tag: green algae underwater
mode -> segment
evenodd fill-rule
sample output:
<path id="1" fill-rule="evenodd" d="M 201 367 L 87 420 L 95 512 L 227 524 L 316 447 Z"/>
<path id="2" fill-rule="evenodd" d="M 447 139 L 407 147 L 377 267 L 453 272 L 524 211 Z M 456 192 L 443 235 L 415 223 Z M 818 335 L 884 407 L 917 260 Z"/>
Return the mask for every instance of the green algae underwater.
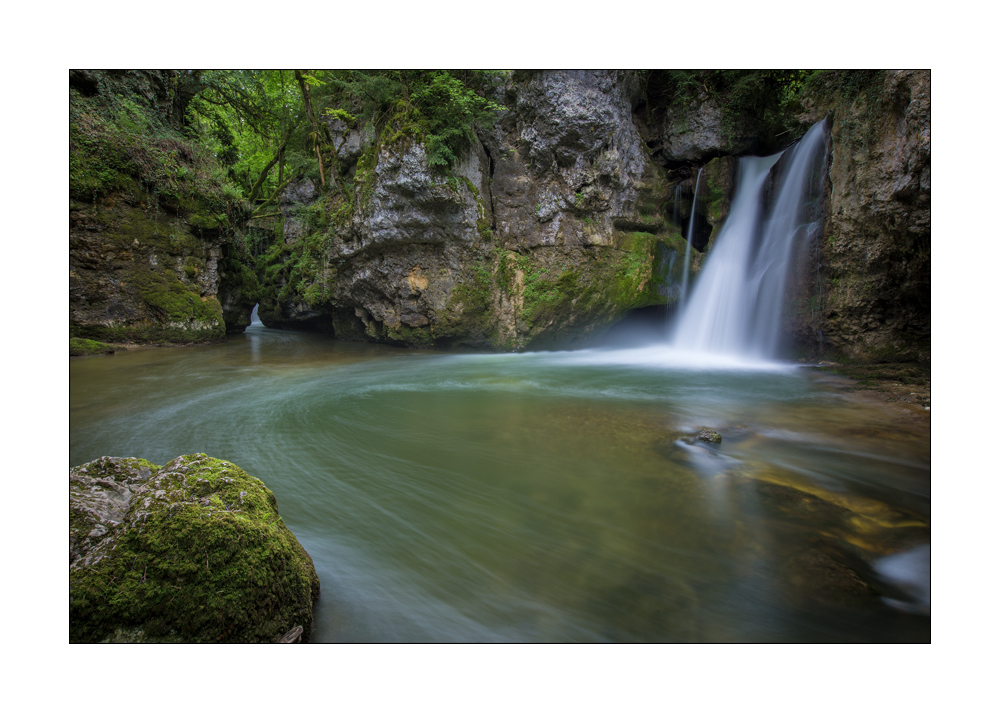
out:
<path id="1" fill-rule="evenodd" d="M 205 453 L 240 466 L 274 492 L 282 518 L 314 561 L 321 583 L 311 642 L 929 642 L 930 444 L 927 418 L 856 401 L 841 383 L 807 368 L 769 363 L 689 366 L 660 347 L 517 354 L 446 354 L 336 341 L 328 336 L 267 329 L 258 324 L 223 344 L 175 349 L 142 349 L 70 360 L 70 466 L 105 456 L 135 456 L 160 464 L 184 453 Z M 704 427 L 722 434 L 718 445 L 696 438 Z"/>

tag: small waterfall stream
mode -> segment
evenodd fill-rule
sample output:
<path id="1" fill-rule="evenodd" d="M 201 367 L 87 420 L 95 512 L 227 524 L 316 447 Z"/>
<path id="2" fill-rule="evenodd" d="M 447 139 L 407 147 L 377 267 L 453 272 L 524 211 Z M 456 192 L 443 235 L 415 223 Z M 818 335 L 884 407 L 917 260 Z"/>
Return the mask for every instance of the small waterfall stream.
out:
<path id="1" fill-rule="evenodd" d="M 247 328 L 264 328 L 265 326 L 259 318 L 258 313 L 259 304 L 255 304 L 252 310 L 251 315 L 251 320 L 250 324 Z"/>
<path id="2" fill-rule="evenodd" d="M 681 296 L 681 303 L 682 307 L 686 302 L 688 294 L 689 271 L 690 267 L 691 247 L 694 233 L 697 202 L 698 194 L 703 167 L 698 170 L 692 203 L 687 235 L 683 273 Z"/>
<path id="3" fill-rule="evenodd" d="M 684 302 L 673 333 L 673 346 L 686 351 L 726 354 L 765 359 L 774 358 L 779 345 L 782 312 L 788 273 L 793 264 L 796 245 L 809 239 L 819 222 L 809 222 L 808 208 L 821 194 L 826 154 L 826 121 L 814 124 L 799 142 L 780 153 L 766 157 L 745 157 L 740 159 L 731 210 L 688 301 Z M 684 287 L 686 292 L 687 266 L 685 262 Z"/>

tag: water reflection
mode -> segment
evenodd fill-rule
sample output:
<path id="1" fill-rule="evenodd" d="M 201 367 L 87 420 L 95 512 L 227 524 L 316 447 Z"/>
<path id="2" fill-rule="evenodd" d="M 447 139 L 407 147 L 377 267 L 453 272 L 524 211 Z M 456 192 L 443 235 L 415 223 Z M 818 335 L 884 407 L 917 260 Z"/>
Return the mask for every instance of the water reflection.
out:
<path id="1" fill-rule="evenodd" d="M 926 609 L 899 607 L 904 583 L 919 566 L 891 559 L 929 544 L 929 435 L 879 410 L 861 408 L 815 382 L 807 371 L 789 368 L 713 371 L 643 366 L 634 355 L 442 355 L 358 344 L 255 326 L 221 346 L 137 351 L 71 362 L 71 465 L 105 455 L 140 456 L 161 464 L 182 453 L 204 452 L 239 463 L 276 492 L 283 517 L 315 560 L 322 584 L 314 641 L 929 641 Z M 704 426 L 720 431 L 723 443 L 708 448 L 687 441 Z"/>

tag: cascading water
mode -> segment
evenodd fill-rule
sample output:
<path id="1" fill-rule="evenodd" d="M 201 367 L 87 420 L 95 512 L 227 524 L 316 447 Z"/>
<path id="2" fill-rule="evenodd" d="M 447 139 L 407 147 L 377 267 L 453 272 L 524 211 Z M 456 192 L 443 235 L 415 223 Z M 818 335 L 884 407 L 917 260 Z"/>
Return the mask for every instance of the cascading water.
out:
<path id="1" fill-rule="evenodd" d="M 673 344 L 676 349 L 769 359 L 777 355 L 785 288 L 796 244 L 807 240 L 819 224 L 808 220 L 808 206 L 821 195 L 826 152 L 826 121 L 814 125 L 798 143 L 780 153 L 767 157 L 743 157 L 739 162 L 735 193 L 730 213 L 688 301 L 680 312 L 673 336 Z M 767 179 L 774 168 L 774 182 L 769 187 Z"/>
<path id="2" fill-rule="evenodd" d="M 264 326 L 259 317 L 258 312 L 259 304 L 255 304 L 252 310 L 251 315 L 251 322 L 248 328 L 263 328 Z"/>
<path id="3" fill-rule="evenodd" d="M 703 167 L 698 170 L 692 203 L 687 236 L 687 244 L 685 250 L 681 296 L 680 300 L 682 306 L 686 303 L 688 292 L 689 271 L 691 251 L 691 245 L 693 240 L 698 193 Z"/>

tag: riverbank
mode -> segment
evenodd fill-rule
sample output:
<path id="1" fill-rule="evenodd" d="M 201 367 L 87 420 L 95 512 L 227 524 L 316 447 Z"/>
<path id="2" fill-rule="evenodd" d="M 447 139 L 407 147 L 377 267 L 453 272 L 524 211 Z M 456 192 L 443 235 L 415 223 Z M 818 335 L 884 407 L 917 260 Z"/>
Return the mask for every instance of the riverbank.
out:
<path id="1" fill-rule="evenodd" d="M 112 354 L 116 352 L 133 351 L 144 349 L 193 347 L 224 343 L 222 340 L 192 343 L 118 342 L 102 342 L 88 339 L 70 338 L 70 356 L 88 356 L 106 354 Z"/>

